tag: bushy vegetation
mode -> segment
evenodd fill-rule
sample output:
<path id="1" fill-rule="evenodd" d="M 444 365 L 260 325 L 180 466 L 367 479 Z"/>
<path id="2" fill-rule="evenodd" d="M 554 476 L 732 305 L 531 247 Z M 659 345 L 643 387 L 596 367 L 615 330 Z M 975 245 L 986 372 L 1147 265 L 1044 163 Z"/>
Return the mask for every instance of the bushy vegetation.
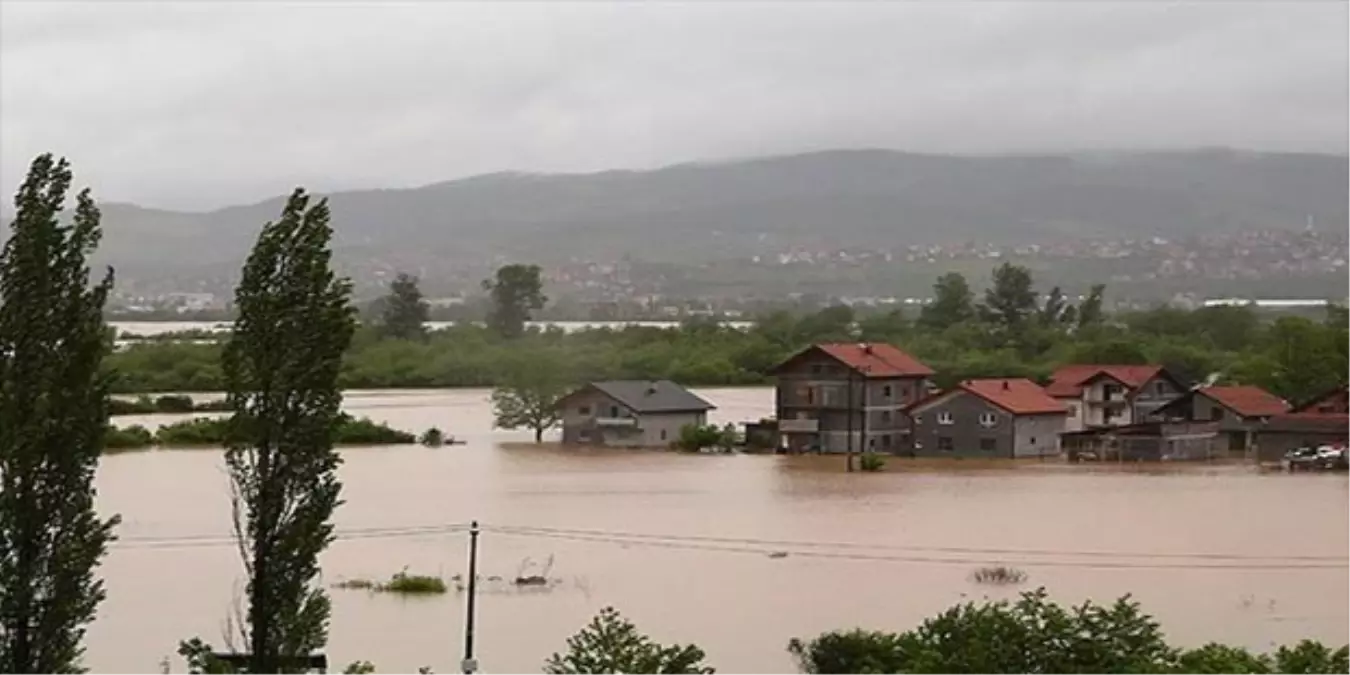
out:
<path id="1" fill-rule="evenodd" d="M 1017 601 L 958 604 L 912 630 L 900 634 L 860 629 L 828 632 L 808 641 L 793 639 L 788 648 L 804 673 L 1315 673 L 1344 673 L 1350 671 L 1350 648 L 1332 649 L 1311 640 L 1267 654 L 1254 654 L 1243 648 L 1212 644 L 1189 650 L 1169 645 L 1158 624 L 1127 596 L 1106 607 L 1087 602 L 1080 606 L 1065 608 L 1049 601 L 1044 589 L 1023 593 Z"/>
<path id="2" fill-rule="evenodd" d="M 368 579 L 351 579 L 333 584 L 335 588 L 347 590 L 363 590 L 394 593 L 408 595 L 420 595 L 443 594 L 449 591 L 445 580 L 438 576 L 409 574 L 404 570 L 392 575 L 389 581 L 382 583 L 377 583 Z"/>
<path id="3" fill-rule="evenodd" d="M 224 418 L 203 418 L 199 417 L 161 426 L 153 433 L 138 425 L 123 428 L 109 427 L 106 439 L 106 447 L 113 450 L 149 448 L 153 445 L 169 447 L 192 447 L 221 446 L 225 442 L 228 420 Z M 410 444 L 418 441 L 415 434 L 394 429 L 366 418 L 356 418 L 343 414 L 340 419 L 335 441 L 336 445 L 389 445 Z"/>
<path id="4" fill-rule="evenodd" d="M 140 449 L 151 447 L 155 440 L 154 433 L 139 424 L 123 428 L 116 427 L 109 425 L 105 437 L 105 449 L 109 451 Z"/>
<path id="5" fill-rule="evenodd" d="M 109 415 L 126 415 L 166 413 L 215 412 L 228 410 L 228 403 L 222 399 L 210 401 L 196 402 L 191 396 L 178 394 L 169 394 L 153 397 L 142 395 L 130 400 L 114 398 L 109 400 Z"/>
<path id="6" fill-rule="evenodd" d="M 1347 370 L 1347 313 L 1334 306 L 1321 318 L 1264 315 L 1246 307 L 1209 307 L 1192 311 L 1167 307 L 1109 315 L 1101 313 L 1101 289 L 1073 305 L 1054 289 L 1043 295 L 1027 287 L 1031 280 L 1014 269 L 1001 272 L 981 302 L 958 275 L 945 275 L 934 289 L 938 299 L 920 312 L 858 312 L 840 305 L 805 315 L 779 312 L 760 317 L 750 330 L 737 330 L 709 320 L 690 320 L 678 328 L 630 327 L 575 331 L 529 329 L 512 338 L 478 325 L 458 325 L 415 340 L 386 339 L 376 328 L 360 329 L 344 359 L 340 385 L 348 389 L 414 387 L 494 387 L 518 380 L 521 362 L 556 364 L 566 382 L 612 379 L 668 379 L 694 386 L 766 384 L 768 369 L 800 348 L 817 341 L 885 341 L 899 345 L 937 370 L 940 387 L 971 377 L 1022 376 L 1043 381 L 1055 367 L 1069 362 L 1160 363 L 1196 381 L 1217 373 L 1218 379 L 1260 385 L 1288 399 L 1303 399 L 1344 382 Z M 110 357 L 119 392 L 220 390 L 219 346 L 160 342 L 134 345 Z"/>
<path id="7" fill-rule="evenodd" d="M 884 455 L 872 452 L 866 452 L 861 455 L 859 461 L 859 467 L 862 472 L 878 472 L 883 470 L 886 463 L 886 459 Z"/>
<path id="8" fill-rule="evenodd" d="M 689 424 L 681 427 L 679 437 L 671 444 L 677 449 L 692 452 L 696 452 L 706 449 L 715 449 L 723 451 L 731 451 L 737 443 L 737 435 L 734 425 L 719 427 L 715 425 L 703 425 Z"/>

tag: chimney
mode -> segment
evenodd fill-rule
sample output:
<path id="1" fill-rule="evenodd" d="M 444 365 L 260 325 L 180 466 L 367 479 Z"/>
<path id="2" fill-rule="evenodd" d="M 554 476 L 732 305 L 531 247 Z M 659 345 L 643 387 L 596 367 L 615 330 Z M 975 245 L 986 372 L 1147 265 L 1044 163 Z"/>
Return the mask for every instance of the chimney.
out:
<path id="1" fill-rule="evenodd" d="M 859 346 L 864 353 L 869 355 L 873 353 L 873 349 L 871 343 L 860 343 Z"/>
<path id="2" fill-rule="evenodd" d="M 649 383 L 645 393 L 648 396 L 654 395 L 657 391 L 657 381 L 649 381 Z"/>
<path id="3" fill-rule="evenodd" d="M 1006 391 L 1010 389 L 1009 384 L 1007 380 L 1002 381 L 1002 388 L 1005 392 Z"/>

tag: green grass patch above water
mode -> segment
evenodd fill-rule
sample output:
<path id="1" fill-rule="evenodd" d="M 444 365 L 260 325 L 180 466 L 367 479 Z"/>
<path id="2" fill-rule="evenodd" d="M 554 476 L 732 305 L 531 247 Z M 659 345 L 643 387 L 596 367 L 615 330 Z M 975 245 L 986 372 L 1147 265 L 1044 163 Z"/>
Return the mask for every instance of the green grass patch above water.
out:
<path id="1" fill-rule="evenodd" d="M 437 595 L 447 593 L 449 588 L 444 579 L 438 576 L 407 574 L 406 570 L 393 575 L 387 583 L 377 583 L 368 579 L 357 579 L 345 580 L 334 585 L 335 588 L 349 590 L 364 590 L 409 595 Z"/>
<path id="2" fill-rule="evenodd" d="M 145 449 L 155 446 L 188 448 L 197 447 L 219 447 L 225 444 L 229 421 L 225 418 L 211 418 L 199 417 L 161 426 L 153 433 L 144 427 L 137 425 L 122 428 L 110 426 L 105 437 L 105 448 L 112 451 L 122 450 Z M 367 418 L 354 418 L 344 414 L 339 421 L 334 440 L 335 445 L 346 446 L 414 444 L 418 440 L 415 434 L 395 429 Z"/>

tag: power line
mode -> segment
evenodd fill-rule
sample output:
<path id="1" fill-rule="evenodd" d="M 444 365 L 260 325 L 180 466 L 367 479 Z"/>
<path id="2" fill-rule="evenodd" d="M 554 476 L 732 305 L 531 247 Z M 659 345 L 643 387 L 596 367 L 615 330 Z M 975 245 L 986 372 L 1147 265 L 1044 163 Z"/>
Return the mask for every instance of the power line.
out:
<path id="1" fill-rule="evenodd" d="M 665 534 L 505 525 L 499 526 L 483 525 L 483 531 L 507 535 L 658 548 L 764 555 L 778 553 L 810 558 L 928 564 L 987 564 L 990 558 L 972 556 L 1034 556 L 1153 559 L 1165 561 L 1230 561 L 1214 563 L 1149 562 L 1038 560 L 1016 560 L 1016 564 L 1028 566 L 1103 569 L 1204 569 L 1259 570 L 1344 569 L 1350 562 L 1346 557 L 1297 555 L 1277 556 L 1207 553 L 1135 553 L 1125 552 L 900 545 Z M 335 541 L 420 537 L 461 533 L 470 529 L 467 523 L 354 528 L 335 531 Z M 180 549 L 237 545 L 233 535 L 194 535 L 123 537 L 109 547 L 123 549 Z M 953 554 L 958 557 L 946 557 L 849 552 L 869 550 Z"/>
<path id="2" fill-rule="evenodd" d="M 762 548 L 699 543 L 689 541 L 667 540 L 547 532 L 522 528 L 484 527 L 485 531 L 512 536 L 548 538 L 566 540 L 659 548 L 763 555 L 777 553 L 799 557 L 880 562 L 976 565 L 992 562 L 983 558 L 954 558 L 848 553 L 802 550 L 783 550 L 775 551 Z M 1029 560 L 1016 562 L 1022 566 L 1097 569 L 1166 569 L 1189 570 L 1293 570 L 1344 569 L 1346 564 L 1204 564 L 1101 562 L 1049 560 Z"/>
<path id="3" fill-rule="evenodd" d="M 205 547 L 233 546 L 237 541 L 233 535 L 211 534 L 213 535 L 196 535 L 123 537 L 108 546 L 112 549 L 181 549 Z M 468 530 L 468 524 L 454 524 L 415 526 L 358 528 L 334 531 L 335 541 L 345 541 L 365 539 L 406 538 L 458 533 Z"/>
<path id="4" fill-rule="evenodd" d="M 1011 555 L 1043 555 L 1088 557 L 1222 560 L 1241 561 L 1288 561 L 1331 562 L 1350 563 L 1350 556 L 1277 555 L 1268 556 L 1240 554 L 1147 552 L 1137 553 L 1110 551 L 1075 551 L 1055 549 L 1024 549 L 876 544 L 848 542 L 760 539 L 753 538 L 639 533 L 631 532 L 507 525 L 486 527 L 511 530 L 520 533 L 530 532 L 618 538 L 640 540 L 725 543 L 760 546 L 901 551 L 970 554 Z"/>

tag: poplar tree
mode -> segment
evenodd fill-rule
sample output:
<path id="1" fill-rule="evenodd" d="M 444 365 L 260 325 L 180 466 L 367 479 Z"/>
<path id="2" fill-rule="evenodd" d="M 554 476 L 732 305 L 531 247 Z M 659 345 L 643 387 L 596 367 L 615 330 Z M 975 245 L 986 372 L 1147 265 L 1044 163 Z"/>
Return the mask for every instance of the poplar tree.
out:
<path id="1" fill-rule="evenodd" d="M 81 671 L 84 632 L 105 595 L 102 583 L 93 573 L 104 556 L 118 518 L 100 519 L 94 507 L 94 478 L 106 430 L 108 382 L 100 367 L 110 348 L 102 312 L 113 278 L 109 269 L 98 283 L 91 284 L 87 259 L 98 245 L 100 213 L 87 189 L 79 193 L 73 218 L 64 223 L 60 217 L 72 179 L 68 163 L 46 154 L 36 157 L 15 199 L 17 213 L 0 257 L 0 673 L 56 673 Z"/>
<path id="2" fill-rule="evenodd" d="M 287 672 L 296 669 L 296 660 L 325 646 L 332 605 L 318 581 L 318 556 L 333 540 L 332 516 L 339 503 L 341 485 L 335 475 L 341 460 L 333 446 L 342 398 L 337 382 L 343 354 L 352 339 L 355 325 L 348 280 L 336 277 L 331 268 L 331 230 L 326 199 L 314 204 L 301 188 L 289 197 L 279 220 L 265 224 L 244 267 L 234 301 L 239 313 L 221 357 L 231 415 L 225 457 L 231 483 L 234 530 L 248 578 L 245 638 L 250 652 L 249 673 Z"/>

